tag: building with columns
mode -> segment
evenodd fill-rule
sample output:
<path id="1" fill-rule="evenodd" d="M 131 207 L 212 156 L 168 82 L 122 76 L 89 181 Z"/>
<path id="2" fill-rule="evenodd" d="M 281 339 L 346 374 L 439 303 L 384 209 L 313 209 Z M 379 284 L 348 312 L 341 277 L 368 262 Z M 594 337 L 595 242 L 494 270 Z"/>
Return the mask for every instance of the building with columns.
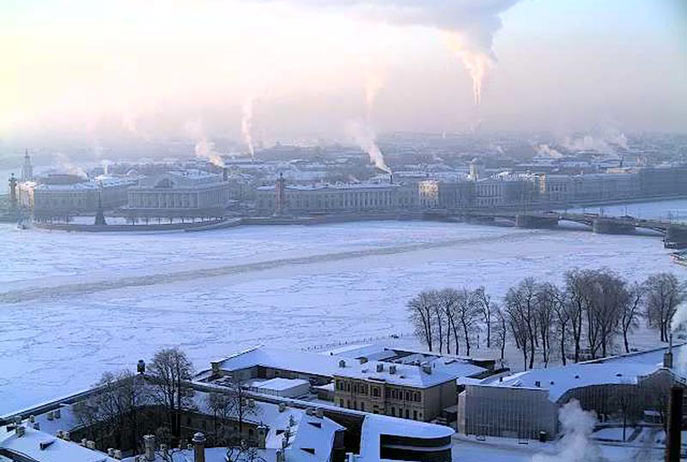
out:
<path id="1" fill-rule="evenodd" d="M 414 208 L 418 206 L 419 198 L 417 185 L 410 185 L 390 183 L 363 183 L 296 185 L 286 185 L 281 177 L 275 186 L 263 186 L 256 189 L 256 205 L 259 212 L 266 213 L 320 213 L 343 212 L 379 212 Z"/>
<path id="2" fill-rule="evenodd" d="M 172 171 L 142 179 L 138 186 L 133 187 L 128 190 L 128 199 L 127 210 L 142 216 L 158 217 L 189 216 L 217 216 L 223 212 L 231 196 L 230 185 L 225 176 L 198 170 L 184 170 L 182 171 Z"/>

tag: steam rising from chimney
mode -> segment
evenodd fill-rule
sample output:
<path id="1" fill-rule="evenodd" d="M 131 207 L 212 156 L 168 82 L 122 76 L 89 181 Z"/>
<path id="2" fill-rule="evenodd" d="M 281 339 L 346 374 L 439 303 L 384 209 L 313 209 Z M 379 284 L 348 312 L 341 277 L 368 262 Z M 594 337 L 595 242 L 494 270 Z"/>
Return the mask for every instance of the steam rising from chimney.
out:
<path id="1" fill-rule="evenodd" d="M 357 144 L 369 155 L 370 159 L 375 165 L 379 169 L 387 173 L 392 173 L 390 168 L 386 164 L 382 153 L 375 140 L 376 136 L 369 124 L 363 124 L 359 122 L 351 122 L 349 125 L 349 132 Z"/>
<path id="2" fill-rule="evenodd" d="M 215 152 L 215 143 L 208 141 L 204 136 L 201 140 L 196 143 L 194 150 L 197 157 L 204 158 L 208 160 L 214 165 L 222 168 L 225 166 L 224 162 L 219 153 Z"/>
<path id="3" fill-rule="evenodd" d="M 481 103 L 484 81 L 489 70 L 495 65 L 496 61 L 492 48 L 494 35 L 502 26 L 500 15 L 519 1 L 516 0 L 332 0 L 291 0 L 292 2 L 313 6 L 336 8 L 350 8 L 356 15 L 395 24 L 428 26 L 446 32 L 450 48 L 461 60 L 471 76 L 473 83 L 473 96 L 476 106 Z"/>
<path id="4" fill-rule="evenodd" d="M 252 133 L 253 111 L 253 97 L 249 97 L 244 100 L 242 107 L 242 116 L 241 129 L 244 140 L 249 150 L 249 152 L 253 161 L 255 160 L 255 154 Z"/>
<path id="5" fill-rule="evenodd" d="M 561 424 L 563 435 L 557 444 L 557 454 L 537 454 L 532 457 L 532 462 L 600 462 L 605 460 L 602 456 L 599 448 L 590 438 L 596 423 L 596 418 L 594 414 L 583 410 L 577 400 L 572 400 L 559 409 L 559 420 Z"/>
<path id="6" fill-rule="evenodd" d="M 190 137 L 197 140 L 194 148 L 194 152 L 197 158 L 198 157 L 206 159 L 214 165 L 221 168 L 225 166 L 224 162 L 219 153 L 215 151 L 215 144 L 207 139 L 204 133 L 202 121 L 198 120 L 185 122 L 184 129 Z"/>

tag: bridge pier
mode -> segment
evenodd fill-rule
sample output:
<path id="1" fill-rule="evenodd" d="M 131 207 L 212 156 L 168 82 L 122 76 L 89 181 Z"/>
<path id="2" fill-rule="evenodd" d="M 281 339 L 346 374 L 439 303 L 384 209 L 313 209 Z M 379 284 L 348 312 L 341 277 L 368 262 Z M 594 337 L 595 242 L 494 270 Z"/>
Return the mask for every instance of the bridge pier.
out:
<path id="1" fill-rule="evenodd" d="M 667 227 L 664 239 L 664 247 L 672 249 L 680 249 L 687 248 L 687 226 L 672 225 Z"/>
<path id="2" fill-rule="evenodd" d="M 516 214 L 515 226 L 519 228 L 540 229 L 548 229 L 558 227 L 558 216 L 554 215 L 550 216 L 532 215 L 522 214 Z"/>
<path id="3" fill-rule="evenodd" d="M 598 218 L 593 220 L 592 229 L 594 233 L 605 234 L 632 234 L 635 230 L 635 226 L 633 223 L 623 222 L 617 220 L 611 219 Z"/>

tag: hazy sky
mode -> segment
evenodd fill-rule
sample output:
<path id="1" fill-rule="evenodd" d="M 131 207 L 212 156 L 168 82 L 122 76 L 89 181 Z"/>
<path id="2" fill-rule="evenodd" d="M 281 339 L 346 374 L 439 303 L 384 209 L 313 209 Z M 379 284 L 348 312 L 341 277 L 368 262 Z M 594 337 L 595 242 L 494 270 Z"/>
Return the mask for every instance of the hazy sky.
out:
<path id="1" fill-rule="evenodd" d="M 479 122 L 487 129 L 547 130 L 562 133 L 608 124 L 627 132 L 642 130 L 687 131 L 687 2 L 676 0 L 307 0 L 278 1 L 258 0 L 135 0 L 1 0 L 0 5 L 0 137 L 9 142 L 64 134 L 92 139 L 111 136 L 196 138 L 224 136 L 240 139 L 242 114 L 252 107 L 251 129 L 254 138 L 268 140 L 314 135 L 341 137 L 352 120 L 368 123 L 376 130 L 463 131 Z M 475 105 L 473 76 L 484 78 L 480 105 Z"/>

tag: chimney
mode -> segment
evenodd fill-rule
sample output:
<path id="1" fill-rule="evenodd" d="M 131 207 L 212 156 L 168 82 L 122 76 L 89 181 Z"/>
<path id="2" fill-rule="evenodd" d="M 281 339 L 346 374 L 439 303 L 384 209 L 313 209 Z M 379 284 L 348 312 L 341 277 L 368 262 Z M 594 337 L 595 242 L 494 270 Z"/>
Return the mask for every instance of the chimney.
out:
<path id="1" fill-rule="evenodd" d="M 122 453 L 120 449 L 115 449 L 114 451 L 114 455 L 113 457 L 118 460 L 121 460 L 122 458 Z"/>
<path id="2" fill-rule="evenodd" d="M 198 432 L 194 434 L 192 441 L 194 445 L 194 462 L 205 462 L 205 438 L 204 433 Z"/>
<path id="3" fill-rule="evenodd" d="M 262 425 L 261 425 L 257 427 L 257 447 L 260 449 L 265 449 L 267 433 L 268 430 L 266 426 Z"/>
<path id="4" fill-rule="evenodd" d="M 155 461 L 155 445 L 156 447 L 155 439 L 155 435 L 148 434 L 150 435 L 144 435 L 145 458 L 146 461 Z"/>
<path id="5" fill-rule="evenodd" d="M 71 441 L 71 436 L 69 431 L 64 431 L 63 435 L 63 439 L 67 441 Z"/>
<path id="6" fill-rule="evenodd" d="M 683 401 L 684 391 L 682 387 L 678 385 L 674 385 L 670 391 L 669 407 L 666 443 L 665 458 L 665 462 L 680 462 L 681 440 L 681 433 L 683 406 Z"/>
<path id="7" fill-rule="evenodd" d="M 227 167 L 223 167 L 222 169 L 223 173 L 223 181 L 228 181 L 228 169 Z"/>
<path id="8" fill-rule="evenodd" d="M 321 418 L 323 418 L 324 414 L 323 413 L 323 409 L 319 407 L 316 410 L 316 417 Z"/>
<path id="9" fill-rule="evenodd" d="M 286 404 L 280 401 L 278 409 L 280 413 L 284 412 L 286 409 Z"/>
<path id="10" fill-rule="evenodd" d="M 145 373 L 146 365 L 144 360 L 143 359 L 139 359 L 137 365 L 137 371 L 139 374 L 143 374 Z"/>
<path id="11" fill-rule="evenodd" d="M 60 419 L 61 415 L 61 411 L 59 408 L 54 410 L 54 415 L 55 419 Z"/>
<path id="12" fill-rule="evenodd" d="M 672 333 L 670 333 L 669 338 L 669 345 L 668 349 L 664 355 L 663 363 L 663 367 L 668 368 L 672 368 L 673 366 L 673 361 L 672 340 Z"/>
<path id="13" fill-rule="evenodd" d="M 277 450 L 276 453 L 276 462 L 285 462 L 285 455 L 283 450 Z"/>
<path id="14" fill-rule="evenodd" d="M 110 457 L 114 457 L 114 450 L 115 452 L 114 448 L 108 448 L 107 451 L 108 456 Z"/>
<path id="15" fill-rule="evenodd" d="M 50 421 L 54 420 L 54 415 L 53 411 L 49 411 L 47 414 L 47 419 Z"/>
<path id="16" fill-rule="evenodd" d="M 86 444 L 86 446 L 88 449 L 95 450 L 96 448 L 96 446 L 95 441 L 91 440 L 88 440 Z"/>
<path id="17" fill-rule="evenodd" d="M 21 437 L 24 436 L 25 432 L 25 427 L 21 425 L 20 425 L 16 427 L 16 435 L 17 437 Z"/>
<path id="18" fill-rule="evenodd" d="M 430 365 L 429 364 L 426 364 L 422 365 L 422 371 L 427 374 L 432 374 L 432 369 Z"/>

